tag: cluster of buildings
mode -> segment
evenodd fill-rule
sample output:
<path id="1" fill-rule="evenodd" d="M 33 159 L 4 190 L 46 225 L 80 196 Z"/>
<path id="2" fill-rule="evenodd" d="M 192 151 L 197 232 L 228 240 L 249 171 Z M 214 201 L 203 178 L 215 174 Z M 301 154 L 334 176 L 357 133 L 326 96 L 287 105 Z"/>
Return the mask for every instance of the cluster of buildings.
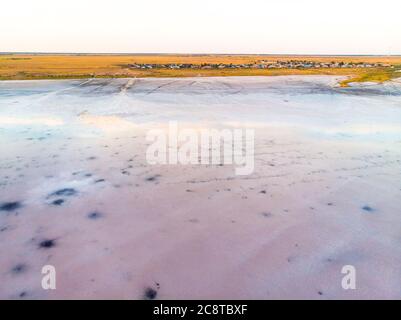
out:
<path id="1" fill-rule="evenodd" d="M 195 64 L 188 63 L 180 64 L 140 64 L 136 63 L 127 65 L 129 68 L 136 69 L 278 69 L 282 68 L 289 69 L 298 69 L 321 68 L 364 68 L 385 67 L 389 67 L 390 65 L 381 63 L 349 62 L 328 62 L 306 61 L 295 60 L 281 61 L 268 61 L 262 60 L 257 62 L 246 64 L 239 64 L 225 63 L 213 64 L 209 63 Z"/>

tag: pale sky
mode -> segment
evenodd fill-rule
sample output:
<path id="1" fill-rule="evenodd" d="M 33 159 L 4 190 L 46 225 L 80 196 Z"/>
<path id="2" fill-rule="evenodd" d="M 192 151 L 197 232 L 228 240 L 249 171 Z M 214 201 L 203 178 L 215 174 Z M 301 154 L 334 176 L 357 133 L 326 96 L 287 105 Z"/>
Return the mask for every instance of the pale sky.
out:
<path id="1" fill-rule="evenodd" d="M 14 51 L 47 52 L 148 53 L 247 53 L 338 54 L 401 54 L 401 0 L 326 0 L 248 0 L 244 1 L 226 0 L 48 0 L 13 0 L 2 2 L 0 8 L 0 52 Z"/>

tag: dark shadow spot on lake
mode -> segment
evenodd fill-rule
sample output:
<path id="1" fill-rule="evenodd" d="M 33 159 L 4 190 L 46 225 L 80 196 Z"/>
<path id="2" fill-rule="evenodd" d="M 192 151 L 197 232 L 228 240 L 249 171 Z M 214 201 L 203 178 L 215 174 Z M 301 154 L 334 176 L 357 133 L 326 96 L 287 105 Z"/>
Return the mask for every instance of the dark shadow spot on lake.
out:
<path id="1" fill-rule="evenodd" d="M 366 205 L 362 207 L 362 210 L 369 212 L 373 212 L 375 210 L 371 207 Z"/>
<path id="2" fill-rule="evenodd" d="M 146 290 L 145 288 L 145 294 L 144 292 L 145 299 L 147 299 L 151 300 L 155 299 L 157 295 L 157 291 L 155 289 L 151 288 L 147 288 Z"/>
<path id="3" fill-rule="evenodd" d="M 272 213 L 268 212 L 263 212 L 260 214 L 264 217 L 268 218 L 272 216 Z"/>
<path id="4" fill-rule="evenodd" d="M 39 244 L 39 248 L 48 249 L 54 247 L 55 245 L 56 244 L 54 239 L 48 239 L 41 241 Z"/>
<path id="5" fill-rule="evenodd" d="M 66 201 L 63 199 L 57 199 L 55 200 L 54 200 L 51 204 L 55 206 L 60 206 Z"/>
<path id="6" fill-rule="evenodd" d="M 101 213 L 97 212 L 92 212 L 90 213 L 86 216 L 90 219 L 95 220 L 101 218 L 103 215 Z"/>
<path id="7" fill-rule="evenodd" d="M 27 266 L 24 264 L 18 264 L 14 266 L 11 270 L 12 273 L 15 274 L 20 274 L 26 271 L 27 270 Z"/>
<path id="8" fill-rule="evenodd" d="M 65 188 L 58 190 L 50 194 L 49 197 L 56 196 L 73 196 L 77 194 L 78 193 L 75 189 L 71 188 Z"/>
<path id="9" fill-rule="evenodd" d="M 151 181 L 155 181 L 162 175 L 157 174 L 146 178 L 145 180 L 151 182 Z"/>
<path id="10" fill-rule="evenodd" d="M 10 212 L 18 209 L 22 207 L 22 204 L 19 202 L 8 202 L 0 204 L 0 211 L 6 211 Z"/>

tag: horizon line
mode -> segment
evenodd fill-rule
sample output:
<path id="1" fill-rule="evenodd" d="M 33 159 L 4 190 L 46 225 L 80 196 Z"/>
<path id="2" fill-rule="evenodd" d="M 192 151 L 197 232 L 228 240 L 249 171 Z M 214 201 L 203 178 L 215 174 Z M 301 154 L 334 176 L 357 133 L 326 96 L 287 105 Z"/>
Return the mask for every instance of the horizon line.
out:
<path id="1" fill-rule="evenodd" d="M 360 54 L 346 53 L 342 54 L 334 53 L 333 54 L 309 53 L 301 54 L 303 53 L 177 53 L 149 52 L 120 52 L 122 53 L 114 52 L 63 52 L 27 51 L 0 51 L 0 55 L 14 54 L 17 55 L 27 54 L 38 55 L 47 55 L 51 54 L 58 55 L 191 55 L 195 56 L 210 55 L 218 55 L 225 56 L 223 55 L 240 56 L 401 56 L 401 54 Z"/>

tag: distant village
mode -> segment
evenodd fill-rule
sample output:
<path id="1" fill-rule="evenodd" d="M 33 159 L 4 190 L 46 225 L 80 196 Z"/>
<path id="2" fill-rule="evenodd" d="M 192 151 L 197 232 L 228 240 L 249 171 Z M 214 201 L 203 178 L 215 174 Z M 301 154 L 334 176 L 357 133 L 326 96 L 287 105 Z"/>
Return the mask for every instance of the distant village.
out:
<path id="1" fill-rule="evenodd" d="M 366 68 L 387 67 L 391 66 L 389 64 L 379 63 L 371 63 L 359 62 L 355 63 L 351 62 L 328 62 L 306 61 L 293 60 L 283 61 L 274 61 L 276 62 L 262 60 L 257 62 L 246 64 L 223 64 L 225 63 L 213 64 L 208 63 L 196 64 L 187 63 L 179 64 L 150 64 L 148 63 L 144 64 L 136 63 L 127 65 L 129 68 L 136 69 L 299 69 L 322 68 Z"/>

